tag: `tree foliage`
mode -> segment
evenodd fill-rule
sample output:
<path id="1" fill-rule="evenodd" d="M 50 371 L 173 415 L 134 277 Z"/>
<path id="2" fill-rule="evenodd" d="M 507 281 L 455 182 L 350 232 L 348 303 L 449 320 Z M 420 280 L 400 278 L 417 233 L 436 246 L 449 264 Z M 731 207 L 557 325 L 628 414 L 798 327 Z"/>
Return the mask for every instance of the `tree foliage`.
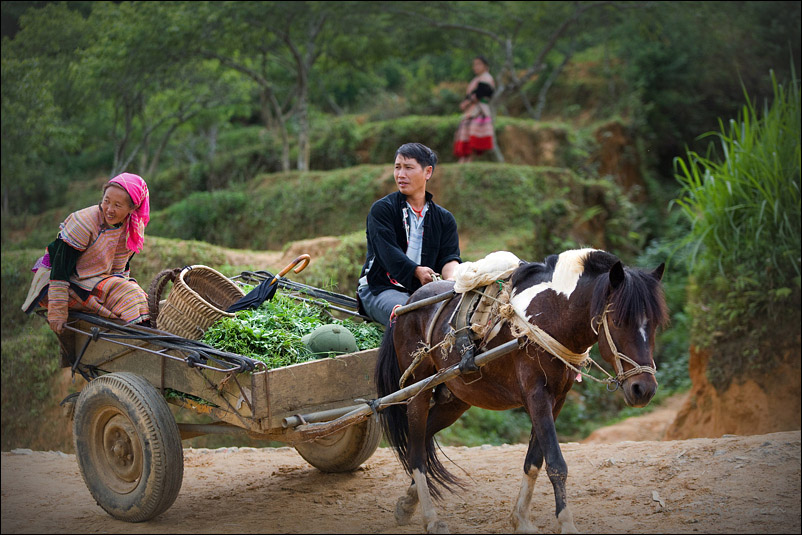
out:
<path id="1" fill-rule="evenodd" d="M 394 119 L 413 114 L 453 115 L 470 76 L 470 59 L 480 53 L 488 58 L 499 85 L 493 103 L 497 114 L 530 117 L 566 115 L 588 105 L 570 73 L 591 72 L 607 85 L 598 112 L 625 116 L 634 124 L 656 175 L 671 179 L 667 164 L 697 133 L 714 127 L 716 118 L 737 111 L 741 83 L 758 99 L 771 94 L 762 74 L 773 68 L 780 79 L 787 79 L 788 65 L 799 62 L 800 5 L 796 2 L 697 2 L 693 3 L 559 2 L 240 2 L 3 2 L 3 210 L 12 213 L 36 213 L 59 204 L 65 182 L 127 170 L 152 176 L 176 166 L 207 165 L 215 156 L 220 135 L 243 124 L 263 126 L 266 137 L 279 140 L 281 168 L 309 169 L 324 159 L 312 152 L 331 114 L 362 114 L 375 119 Z"/>

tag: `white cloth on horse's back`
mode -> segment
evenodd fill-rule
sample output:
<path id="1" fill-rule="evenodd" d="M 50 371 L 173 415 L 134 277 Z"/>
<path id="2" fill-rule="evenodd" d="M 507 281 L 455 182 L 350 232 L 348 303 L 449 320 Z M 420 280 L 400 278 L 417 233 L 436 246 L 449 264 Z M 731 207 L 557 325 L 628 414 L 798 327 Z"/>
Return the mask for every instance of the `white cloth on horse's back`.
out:
<path id="1" fill-rule="evenodd" d="M 458 265 L 455 271 L 455 280 L 454 291 L 458 293 L 464 293 L 474 288 L 487 285 L 497 280 L 506 278 L 519 267 L 520 259 L 512 253 L 507 251 L 498 251 L 488 254 L 484 259 L 474 262 L 465 262 Z"/>

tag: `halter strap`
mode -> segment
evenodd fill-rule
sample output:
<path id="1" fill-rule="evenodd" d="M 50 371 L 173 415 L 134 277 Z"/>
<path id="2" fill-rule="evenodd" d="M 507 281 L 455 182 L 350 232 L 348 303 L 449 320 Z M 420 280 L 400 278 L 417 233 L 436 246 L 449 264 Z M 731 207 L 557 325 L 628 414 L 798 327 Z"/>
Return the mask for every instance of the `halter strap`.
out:
<path id="1" fill-rule="evenodd" d="M 656 374 L 656 368 L 649 366 L 642 366 L 626 355 L 618 350 L 612 338 L 609 328 L 607 317 L 608 310 L 606 309 L 602 316 L 602 324 L 606 340 L 614 356 L 614 363 L 617 374 L 614 380 L 619 384 L 631 377 L 643 373 Z M 633 368 L 625 372 L 621 363 L 622 359 L 633 366 Z"/>

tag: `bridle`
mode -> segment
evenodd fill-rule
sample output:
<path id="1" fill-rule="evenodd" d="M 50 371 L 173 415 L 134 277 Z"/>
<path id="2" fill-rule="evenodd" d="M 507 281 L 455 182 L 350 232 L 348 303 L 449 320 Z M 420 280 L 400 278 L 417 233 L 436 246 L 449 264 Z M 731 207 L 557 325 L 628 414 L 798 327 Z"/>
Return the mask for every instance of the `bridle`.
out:
<path id="1" fill-rule="evenodd" d="M 608 378 L 604 382 L 608 383 L 608 390 L 610 390 L 610 384 L 616 384 L 612 391 L 617 390 L 627 378 L 643 373 L 656 374 L 656 367 L 640 365 L 628 356 L 618 350 L 612 338 L 607 319 L 610 309 L 609 304 L 601 315 L 601 321 L 596 323 L 597 327 L 600 322 L 604 333 L 606 341 L 614 357 L 614 365 L 616 373 L 615 377 L 608 374 Z M 622 361 L 626 362 L 633 366 L 630 370 L 624 371 Z M 599 331 L 594 326 L 594 322 L 591 320 L 591 329 L 599 336 Z"/>

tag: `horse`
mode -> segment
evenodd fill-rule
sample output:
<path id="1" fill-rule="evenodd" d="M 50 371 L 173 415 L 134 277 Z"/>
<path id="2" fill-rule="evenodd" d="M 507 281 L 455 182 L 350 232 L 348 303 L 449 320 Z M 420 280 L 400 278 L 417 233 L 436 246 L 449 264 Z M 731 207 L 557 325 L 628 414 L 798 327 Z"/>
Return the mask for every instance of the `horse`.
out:
<path id="1" fill-rule="evenodd" d="M 550 256 L 543 262 L 520 262 L 508 279 L 507 320 L 496 318 L 495 328 L 485 335 L 478 348 L 481 353 L 517 338 L 521 343 L 511 351 L 466 376 L 461 375 L 379 412 L 385 436 L 412 482 L 396 504 L 395 517 L 399 526 L 408 524 L 419 503 L 422 509 L 423 524 L 427 533 L 448 533 L 447 523 L 438 519 L 433 500 L 441 501 L 441 489 L 465 486 L 442 465 L 437 456 L 434 435 L 454 423 L 471 406 L 498 411 L 523 407 L 531 418 L 532 428 L 523 467 L 523 479 L 510 521 L 518 533 L 535 533 L 529 513 L 533 487 L 544 463 L 555 494 L 556 517 L 563 534 L 577 532 L 566 494 L 567 465 L 561 452 L 554 423 L 579 373 L 601 382 L 581 369 L 588 366 L 589 349 L 598 342 L 600 356 L 618 372 L 603 382 L 621 389 L 628 406 L 646 407 L 658 388 L 653 352 L 656 329 L 668 322 L 668 313 L 661 284 L 665 263 L 650 271 L 627 267 L 613 254 L 597 249 L 577 249 Z M 380 398 L 398 390 L 401 376 L 419 381 L 461 361 L 463 351 L 454 344 L 444 344 L 454 332 L 448 321 L 457 306 L 456 298 L 442 303 L 444 310 L 435 315 L 435 306 L 425 306 L 392 318 L 380 346 L 374 377 Z M 409 296 L 408 304 L 452 290 L 455 282 L 446 280 L 428 283 Z M 420 351 L 425 332 L 433 344 Z M 573 354 L 582 358 L 574 361 L 565 358 Z M 530 336 L 532 332 L 547 334 L 538 337 Z"/>

